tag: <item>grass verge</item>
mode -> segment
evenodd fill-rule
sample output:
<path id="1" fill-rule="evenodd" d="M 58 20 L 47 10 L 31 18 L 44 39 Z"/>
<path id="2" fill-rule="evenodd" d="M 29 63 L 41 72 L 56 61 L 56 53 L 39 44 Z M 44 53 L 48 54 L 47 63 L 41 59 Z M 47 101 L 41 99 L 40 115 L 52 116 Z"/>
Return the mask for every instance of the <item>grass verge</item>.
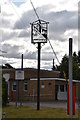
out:
<path id="1" fill-rule="evenodd" d="M 6 112 L 6 117 L 9 118 L 69 118 L 69 115 L 68 117 L 66 109 L 56 108 L 42 108 L 38 111 L 35 109 L 30 107 L 24 106 L 20 107 L 19 105 L 19 107 L 11 106 L 5 106 L 7 107 L 3 107 L 2 111 L 5 112 Z M 78 114 L 79 112 L 80 111 L 76 110 L 76 116 L 75 114 L 74 118 L 78 118 Z"/>

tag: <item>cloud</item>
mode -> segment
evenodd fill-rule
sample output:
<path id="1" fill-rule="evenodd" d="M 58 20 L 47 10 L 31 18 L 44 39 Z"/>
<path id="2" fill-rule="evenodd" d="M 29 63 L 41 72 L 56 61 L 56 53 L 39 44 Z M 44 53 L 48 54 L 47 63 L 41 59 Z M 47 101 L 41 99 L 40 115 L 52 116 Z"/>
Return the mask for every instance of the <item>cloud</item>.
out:
<path id="1" fill-rule="evenodd" d="M 35 22 L 33 21 L 37 20 L 36 16 L 32 8 L 32 6 L 29 7 L 31 8 L 26 10 L 26 8 L 27 2 L 17 7 L 16 5 L 16 8 L 14 4 L 12 7 L 11 3 L 8 7 L 7 3 L 3 8 L 5 8 L 5 10 L 3 10 L 3 17 L 2 21 L 0 18 L 0 33 L 2 33 L 2 41 L 0 40 L 2 47 L 3 50 L 8 52 L 5 55 L 4 62 L 9 60 L 14 59 L 15 62 L 17 58 L 19 61 L 21 58 L 21 54 L 24 53 L 24 61 L 26 61 L 27 59 L 28 66 L 34 67 L 37 61 L 35 61 L 37 58 L 37 50 L 35 46 L 36 45 L 32 45 L 30 39 L 30 23 Z M 49 22 L 49 29 L 48 27 L 49 34 L 49 38 L 56 53 L 60 60 L 60 58 L 67 52 L 68 54 L 68 40 L 69 36 L 70 36 L 74 37 L 75 41 L 76 44 L 77 42 L 77 34 L 75 34 L 78 26 L 78 16 L 77 11 L 66 10 L 66 7 L 64 10 L 60 9 L 61 10 L 57 9 L 61 7 L 60 5 L 64 5 L 65 7 L 65 3 L 61 0 L 57 6 L 57 1 L 56 4 L 50 4 L 44 3 L 44 5 L 36 5 L 36 9 L 38 14 L 40 18 Z M 42 63 L 41 68 L 46 68 L 50 69 L 50 68 L 52 65 L 52 63 L 50 63 L 53 58 L 57 61 L 54 55 L 53 54 L 51 47 L 50 48 L 49 43 L 46 43 L 44 47 L 45 48 L 40 50 L 42 50 L 41 55 L 41 59 Z M 66 4 L 70 4 L 69 0 Z M 28 1 L 28 4 L 30 4 L 30 1 Z M 41 2 L 43 3 L 42 0 Z M 49 1 L 47 2 L 49 3 Z M 1 36 L 0 38 L 1 40 Z M 32 65 L 31 63 L 32 61 Z M 49 68 L 48 66 L 49 64 Z M 36 62 L 33 62 L 34 61 Z M 25 65 L 26 67 L 26 64 Z"/>
<path id="2" fill-rule="evenodd" d="M 7 41 L 16 37 L 17 37 L 18 33 L 19 32 L 14 31 L 11 29 L 6 29 L 8 30 L 2 29 L 2 39 L 3 41 Z M 0 29 L 0 31 L 1 31 L 1 30 Z"/>
<path id="3" fill-rule="evenodd" d="M 37 53 L 36 52 L 32 52 L 26 51 L 24 55 L 24 59 L 36 59 L 36 55 Z"/>
<path id="4" fill-rule="evenodd" d="M 22 47 L 20 46 L 15 46 L 17 45 L 13 46 L 9 44 L 3 44 L 2 47 L 3 50 L 7 52 L 5 55 L 6 58 L 20 58 L 20 56 L 19 49 Z"/>
<path id="5" fill-rule="evenodd" d="M 48 7 L 46 6 L 41 6 L 43 7 L 39 7 L 36 9 L 38 14 L 39 14 L 40 18 L 41 18 L 45 20 L 50 22 L 49 25 L 49 35 L 50 39 L 51 39 L 55 38 L 53 39 L 58 40 L 65 41 L 64 36 L 63 38 L 63 34 L 65 33 L 65 31 L 73 29 L 74 30 L 76 30 L 78 27 L 78 20 L 77 11 L 69 11 L 65 10 L 57 12 L 48 12 L 48 13 L 44 11 L 48 10 Z M 30 22 L 32 22 L 36 20 L 36 17 L 33 10 L 30 10 L 30 11 L 23 13 L 20 19 L 20 20 L 17 21 L 14 26 L 15 29 L 19 29 L 30 28 Z M 25 21 L 23 22 L 21 24 L 21 21 Z M 24 34 L 26 33 L 21 33 Z"/>
<path id="6" fill-rule="evenodd" d="M 30 26 L 30 22 L 35 21 L 33 20 L 37 20 L 36 19 L 33 13 L 33 10 L 31 10 L 27 12 L 24 12 L 19 20 L 17 21 L 16 22 L 14 26 L 14 29 L 23 29 L 31 27 Z"/>
<path id="7" fill-rule="evenodd" d="M 46 69 L 51 70 L 51 69 L 53 66 L 53 60 L 49 61 L 41 61 L 41 69 Z"/>
<path id="8" fill-rule="evenodd" d="M 10 21 L 1 17 L 0 24 L 1 29 L 2 28 L 6 28 L 10 27 Z"/>
<path id="9" fill-rule="evenodd" d="M 47 61 L 51 61 L 53 58 L 53 52 L 42 52 L 41 59 Z"/>
<path id="10" fill-rule="evenodd" d="M 65 11 L 64 9 L 64 11 L 49 13 L 48 16 L 49 17 L 51 22 L 50 21 L 49 28 L 49 33 L 50 39 L 58 40 L 63 41 L 65 41 L 64 37 L 64 33 L 68 30 L 76 30 L 78 27 L 78 20 L 77 11 L 69 12 L 71 11 Z"/>
<path id="11" fill-rule="evenodd" d="M 19 51 L 23 48 L 23 46 L 15 45 L 13 46 L 9 44 L 3 44 L 2 47 L 3 50 L 7 52 L 4 56 L 7 58 L 13 58 L 20 59 L 21 58 L 21 54 L 23 54 Z M 24 54 L 24 59 L 36 59 L 36 52 L 32 52 L 27 50 L 26 51 Z"/>
<path id="12" fill-rule="evenodd" d="M 18 37 L 25 37 L 23 38 L 28 37 L 30 36 L 29 30 L 28 32 L 25 28 L 25 30 L 23 30 L 19 33 Z"/>

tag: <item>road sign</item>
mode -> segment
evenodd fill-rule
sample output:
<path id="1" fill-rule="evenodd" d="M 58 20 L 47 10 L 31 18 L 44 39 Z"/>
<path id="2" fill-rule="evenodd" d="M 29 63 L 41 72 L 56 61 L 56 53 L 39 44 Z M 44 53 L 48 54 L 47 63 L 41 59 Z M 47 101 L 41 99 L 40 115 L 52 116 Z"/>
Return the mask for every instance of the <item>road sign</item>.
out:
<path id="1" fill-rule="evenodd" d="M 24 71 L 22 70 L 16 70 L 15 73 L 15 80 L 24 80 Z"/>

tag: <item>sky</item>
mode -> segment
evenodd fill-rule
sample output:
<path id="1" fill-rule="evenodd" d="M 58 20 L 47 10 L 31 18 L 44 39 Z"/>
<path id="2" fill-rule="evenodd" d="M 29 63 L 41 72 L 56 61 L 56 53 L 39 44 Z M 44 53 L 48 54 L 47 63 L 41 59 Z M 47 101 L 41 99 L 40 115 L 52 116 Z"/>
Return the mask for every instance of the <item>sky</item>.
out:
<path id="1" fill-rule="evenodd" d="M 0 3 L 0 43 L 1 41 L 0 47 L 0 64 L 10 63 L 12 66 L 16 68 L 20 68 L 21 66 L 21 56 L 23 53 L 24 57 L 24 63 L 23 67 L 36 68 L 37 68 L 37 52 L 38 52 L 37 48 L 37 44 L 35 44 L 35 45 L 31 43 L 31 28 L 30 23 L 31 23 L 37 20 L 37 18 L 34 11 L 32 6 L 30 2 L 30 0 L 1 0 Z M 69 39 L 70 37 L 73 38 L 73 53 L 74 51 L 78 52 L 78 4 L 79 0 L 33 0 L 32 1 L 40 19 L 44 20 L 48 22 L 49 22 L 48 29 L 48 37 L 60 62 L 61 62 L 62 57 L 66 54 L 68 55 L 69 51 Z M 44 69 L 51 70 L 51 69 L 53 65 L 53 58 L 54 60 L 55 65 L 59 65 L 59 64 L 49 44 L 49 42 L 48 42 L 44 44 L 41 44 L 41 69 Z M 1 52 L 2 49 L 3 52 Z"/>

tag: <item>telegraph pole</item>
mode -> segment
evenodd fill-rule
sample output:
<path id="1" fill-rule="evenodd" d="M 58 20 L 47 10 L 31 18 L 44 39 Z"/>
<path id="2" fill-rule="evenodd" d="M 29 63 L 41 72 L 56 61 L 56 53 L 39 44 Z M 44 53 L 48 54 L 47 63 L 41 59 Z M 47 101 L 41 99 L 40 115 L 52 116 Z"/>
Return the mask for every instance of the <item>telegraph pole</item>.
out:
<path id="1" fill-rule="evenodd" d="M 23 55 L 22 53 L 21 65 L 21 69 L 23 70 Z"/>
<path id="2" fill-rule="evenodd" d="M 55 69 L 54 62 L 54 58 L 53 61 L 53 69 L 52 67 L 53 71 Z"/>
<path id="3" fill-rule="evenodd" d="M 69 38 L 69 109 L 70 119 L 72 120 L 73 114 L 73 106 L 72 93 L 72 38 Z"/>
<path id="4" fill-rule="evenodd" d="M 22 99 L 23 95 L 22 97 L 23 92 L 23 88 L 22 87 L 23 81 L 21 81 L 21 85 L 20 85 L 22 89 L 21 90 L 21 97 L 20 95 L 21 99 L 20 106 L 22 106 Z M 21 60 L 21 70 L 23 70 L 23 55 L 22 53 Z"/>
<path id="5" fill-rule="evenodd" d="M 18 80 L 16 80 L 16 106 L 17 108 L 18 96 Z"/>

